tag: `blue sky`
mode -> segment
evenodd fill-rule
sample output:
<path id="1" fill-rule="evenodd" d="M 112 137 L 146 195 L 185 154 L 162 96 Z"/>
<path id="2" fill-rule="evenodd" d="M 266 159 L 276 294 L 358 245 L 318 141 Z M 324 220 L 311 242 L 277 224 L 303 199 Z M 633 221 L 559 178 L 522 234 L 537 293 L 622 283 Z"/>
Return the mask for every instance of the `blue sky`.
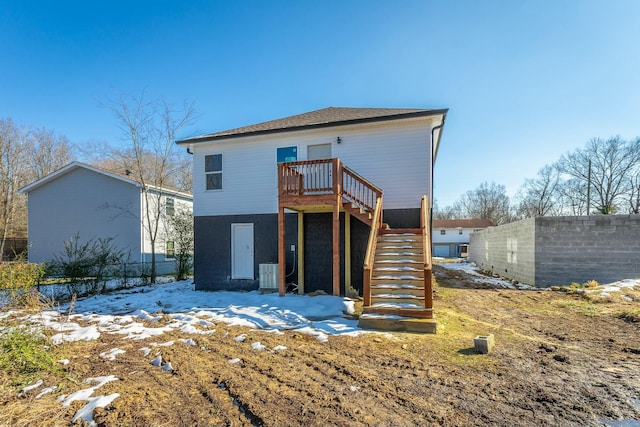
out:
<path id="1" fill-rule="evenodd" d="M 184 137 L 245 125 L 330 106 L 438 108 L 450 108 L 436 165 L 435 196 L 440 206 L 452 203 L 463 193 L 485 181 L 503 184 L 513 196 L 525 179 L 534 177 L 538 169 L 593 138 L 617 135 L 630 139 L 640 135 L 640 0 L 407 1 L 350 0 L 294 1 L 50 1 L 4 0 L 0 4 L 0 118 L 10 117 L 19 123 L 52 129 L 79 144 L 95 141 L 120 142 L 112 113 L 100 105 L 120 93 L 164 98 L 176 104 L 193 100 L 200 114 L 195 124 L 184 131 Z"/>

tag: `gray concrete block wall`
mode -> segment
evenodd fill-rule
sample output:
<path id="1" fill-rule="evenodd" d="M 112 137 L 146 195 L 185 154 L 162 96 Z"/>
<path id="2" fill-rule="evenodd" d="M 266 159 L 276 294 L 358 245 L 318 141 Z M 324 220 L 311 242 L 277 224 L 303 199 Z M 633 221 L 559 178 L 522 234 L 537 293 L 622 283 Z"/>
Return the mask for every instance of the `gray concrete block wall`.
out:
<path id="1" fill-rule="evenodd" d="M 536 218 L 535 244 L 536 267 L 535 272 L 535 284 L 540 286 L 559 285 L 567 285 L 573 282 L 582 283 L 591 280 L 596 280 L 601 283 L 609 283 L 619 280 L 640 277 L 640 215 L 591 215 L 593 216 L 551 217 Z"/>
<path id="2" fill-rule="evenodd" d="M 469 260 L 475 263 L 480 269 L 493 272 L 505 277 L 527 284 L 534 284 L 535 280 L 535 218 L 530 218 L 497 227 L 493 227 L 472 233 L 469 248 Z"/>

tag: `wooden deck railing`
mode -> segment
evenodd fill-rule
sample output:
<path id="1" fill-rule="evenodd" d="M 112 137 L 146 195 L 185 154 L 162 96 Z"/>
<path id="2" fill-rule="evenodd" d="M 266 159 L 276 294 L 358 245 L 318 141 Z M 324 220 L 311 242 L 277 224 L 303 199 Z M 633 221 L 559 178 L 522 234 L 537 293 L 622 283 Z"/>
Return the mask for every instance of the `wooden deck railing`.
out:
<path id="1" fill-rule="evenodd" d="M 365 256 L 363 274 L 363 306 L 371 306 L 371 283 L 377 239 L 378 239 L 379 231 L 382 227 L 382 194 L 377 199 L 374 210 L 370 232 Z"/>
<path id="2" fill-rule="evenodd" d="M 331 194 L 339 194 L 347 201 L 369 212 L 374 212 L 377 199 L 382 196 L 382 190 L 352 170 L 342 164 L 338 158 L 326 159 L 278 163 L 279 197 L 296 196 L 309 196 Z"/>
<path id="3" fill-rule="evenodd" d="M 431 240 L 430 212 L 428 200 L 427 196 L 423 196 L 421 203 L 421 223 L 423 246 L 424 290 L 424 307 L 429 309 L 433 308 L 432 272 Z"/>

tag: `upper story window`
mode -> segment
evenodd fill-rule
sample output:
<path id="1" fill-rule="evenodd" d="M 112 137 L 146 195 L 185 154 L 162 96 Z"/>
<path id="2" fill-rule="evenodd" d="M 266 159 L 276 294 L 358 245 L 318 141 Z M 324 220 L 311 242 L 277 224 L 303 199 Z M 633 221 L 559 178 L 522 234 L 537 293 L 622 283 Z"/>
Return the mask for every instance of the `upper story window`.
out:
<path id="1" fill-rule="evenodd" d="M 222 190 L 222 154 L 215 154 L 213 155 L 206 155 L 205 158 L 206 190 Z"/>
<path id="2" fill-rule="evenodd" d="M 461 229 L 459 229 L 459 235 L 462 235 L 463 234 L 463 230 Z"/>
<path id="3" fill-rule="evenodd" d="M 169 216 L 173 216 L 175 212 L 175 203 L 173 198 L 166 198 L 166 215 Z"/>
<path id="4" fill-rule="evenodd" d="M 441 236 L 442 235 L 446 235 L 446 230 L 442 229 L 440 231 Z"/>

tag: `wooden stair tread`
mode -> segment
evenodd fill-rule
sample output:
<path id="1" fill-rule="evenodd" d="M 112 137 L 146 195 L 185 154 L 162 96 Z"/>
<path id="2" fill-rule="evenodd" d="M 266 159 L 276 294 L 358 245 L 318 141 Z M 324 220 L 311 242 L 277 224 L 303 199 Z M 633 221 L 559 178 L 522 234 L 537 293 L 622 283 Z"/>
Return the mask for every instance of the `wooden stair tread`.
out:
<path id="1" fill-rule="evenodd" d="M 382 229 L 381 234 L 401 234 L 422 235 L 422 229 L 418 228 L 389 228 L 384 230 L 383 231 Z"/>
<path id="2" fill-rule="evenodd" d="M 427 333 L 436 333 L 437 329 L 437 324 L 435 318 L 411 317 L 386 314 L 369 313 L 361 315 L 359 319 L 359 328 L 366 329 L 382 330 L 398 332 Z"/>
<path id="3" fill-rule="evenodd" d="M 417 278 L 410 279 L 392 278 L 378 278 L 372 278 L 371 287 L 373 288 L 379 285 L 386 285 L 395 282 L 399 284 L 406 284 L 420 286 L 424 285 L 424 280 L 421 278 L 417 279 Z"/>
<path id="4" fill-rule="evenodd" d="M 410 317 L 433 318 L 433 309 L 422 308 L 386 307 L 372 306 L 363 307 L 363 314 L 380 314 L 393 315 L 406 317 Z"/>

